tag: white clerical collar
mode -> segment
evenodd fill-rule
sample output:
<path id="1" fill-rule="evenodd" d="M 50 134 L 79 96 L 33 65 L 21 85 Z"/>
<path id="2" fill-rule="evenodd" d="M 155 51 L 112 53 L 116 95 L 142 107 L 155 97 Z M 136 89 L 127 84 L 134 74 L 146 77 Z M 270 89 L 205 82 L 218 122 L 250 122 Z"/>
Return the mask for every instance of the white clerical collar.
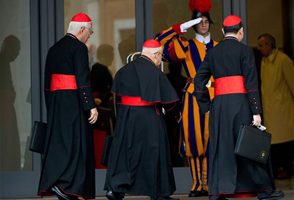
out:
<path id="1" fill-rule="evenodd" d="M 208 35 L 205 37 L 197 33 L 196 32 L 195 38 L 200 42 L 205 44 L 209 43 L 211 39 L 210 34 L 209 32 Z"/>

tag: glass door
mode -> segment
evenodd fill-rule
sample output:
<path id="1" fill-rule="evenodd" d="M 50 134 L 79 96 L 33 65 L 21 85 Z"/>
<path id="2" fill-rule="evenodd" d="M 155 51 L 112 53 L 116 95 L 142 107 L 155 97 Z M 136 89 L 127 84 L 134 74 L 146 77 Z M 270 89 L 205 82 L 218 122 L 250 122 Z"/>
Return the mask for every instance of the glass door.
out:
<path id="1" fill-rule="evenodd" d="M 9 195 L 11 184 L 16 188 L 21 185 L 22 187 L 26 184 L 35 180 L 28 180 L 28 175 L 33 172 L 33 155 L 28 149 L 30 138 L 32 119 L 32 104 L 31 73 L 31 56 L 30 51 L 31 47 L 30 32 L 30 0 L 16 0 L 3 3 L 0 9 L 0 23 L 3 28 L 0 34 L 1 49 L 0 52 L 0 91 L 1 95 L 0 102 L 0 174 L 0 197 Z M 32 192 L 29 188 L 27 193 Z"/>
<path id="2" fill-rule="evenodd" d="M 18 198 L 37 197 L 37 192 L 41 162 L 41 155 L 29 151 L 29 147 L 32 125 L 34 121 L 46 121 L 46 116 L 43 99 L 43 77 L 43 68 L 48 47 L 56 40 L 58 33 L 58 24 L 55 26 L 53 19 L 59 19 L 57 13 L 59 3 L 63 1 L 62 1 L 14 0 L 1 3 L 0 22 L 2 29 L 0 35 L 1 48 L 0 53 L 0 90 L 1 94 L 0 103 L 0 198 Z"/>
<path id="3" fill-rule="evenodd" d="M 31 127 L 31 75 L 30 50 L 30 26 L 29 1 L 20 1 L 16 2 L 21 5 L 19 9 L 12 9 L 13 3 L 1 7 L 1 26 L 6 28 L 1 31 L 0 38 L 1 42 L 0 63 L 0 91 L 2 95 L 0 99 L 0 155 L 1 159 L 0 168 L 0 172 L 17 171 L 27 171 L 32 170 L 32 156 L 27 147 L 27 142 L 29 139 Z"/>

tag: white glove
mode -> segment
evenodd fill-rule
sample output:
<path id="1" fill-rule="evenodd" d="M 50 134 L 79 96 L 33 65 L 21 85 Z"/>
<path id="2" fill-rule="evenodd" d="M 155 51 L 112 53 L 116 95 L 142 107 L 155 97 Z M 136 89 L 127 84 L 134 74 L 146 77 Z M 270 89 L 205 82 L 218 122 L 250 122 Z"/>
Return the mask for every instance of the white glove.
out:
<path id="1" fill-rule="evenodd" d="M 181 32 L 187 32 L 188 29 L 193 26 L 200 23 L 202 19 L 202 17 L 200 17 L 195 19 L 194 19 L 181 24 L 180 27 Z"/>
<path id="2" fill-rule="evenodd" d="M 255 126 L 259 127 L 261 124 L 261 118 L 259 114 L 255 115 L 253 115 L 253 119 L 252 124 Z"/>

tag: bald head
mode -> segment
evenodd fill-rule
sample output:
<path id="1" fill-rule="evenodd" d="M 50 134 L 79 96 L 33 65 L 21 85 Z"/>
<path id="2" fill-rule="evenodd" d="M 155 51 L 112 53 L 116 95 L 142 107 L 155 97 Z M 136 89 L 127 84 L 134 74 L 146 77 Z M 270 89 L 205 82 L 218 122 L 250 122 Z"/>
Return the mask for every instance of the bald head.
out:
<path id="1" fill-rule="evenodd" d="M 267 33 L 263 33 L 265 34 L 261 34 L 257 39 L 258 39 L 258 47 L 257 47 L 260 52 L 263 56 L 268 57 L 271 53 L 276 47 L 276 45 L 275 38 L 271 35 Z"/>
<path id="2" fill-rule="evenodd" d="M 156 66 L 159 66 L 161 62 L 162 59 L 163 49 L 161 45 L 157 40 L 152 39 L 144 42 L 142 50 L 142 55 L 144 55 L 152 60 Z"/>
<path id="3" fill-rule="evenodd" d="M 267 41 L 269 45 L 271 45 L 272 48 L 276 48 L 276 43 L 275 39 L 272 35 L 268 33 L 263 33 L 265 34 L 261 34 L 258 38 L 258 40 L 261 38 L 263 38 Z"/>

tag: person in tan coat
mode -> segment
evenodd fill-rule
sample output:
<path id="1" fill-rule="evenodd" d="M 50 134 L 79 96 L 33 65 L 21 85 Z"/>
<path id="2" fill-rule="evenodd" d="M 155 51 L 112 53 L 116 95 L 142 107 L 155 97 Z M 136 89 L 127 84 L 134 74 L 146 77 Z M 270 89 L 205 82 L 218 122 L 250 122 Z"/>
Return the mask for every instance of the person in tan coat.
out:
<path id="1" fill-rule="evenodd" d="M 267 128 L 267 131 L 272 134 L 272 157 L 274 174 L 276 178 L 290 178 L 293 159 L 293 153 L 294 143 L 294 84 L 293 80 L 294 74 L 294 69 L 293 60 L 276 48 L 275 38 L 266 32 L 258 37 L 258 49 L 261 53 L 263 57 L 261 63 L 261 87 L 263 110 L 264 124 Z"/>

